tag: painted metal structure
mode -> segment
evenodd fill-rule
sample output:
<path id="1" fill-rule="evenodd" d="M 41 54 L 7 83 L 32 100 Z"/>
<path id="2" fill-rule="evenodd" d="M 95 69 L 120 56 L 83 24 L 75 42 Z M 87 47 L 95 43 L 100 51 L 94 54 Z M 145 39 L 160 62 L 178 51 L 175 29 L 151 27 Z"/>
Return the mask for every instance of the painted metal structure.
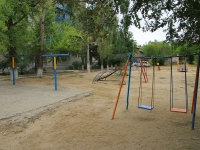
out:
<path id="1" fill-rule="evenodd" d="M 57 77 L 56 64 L 56 57 L 65 57 L 70 55 L 68 54 L 43 54 L 42 57 L 53 57 L 54 61 L 54 89 L 57 90 Z"/>
<path id="2" fill-rule="evenodd" d="M 173 112 L 186 113 L 188 109 L 188 100 L 187 85 L 187 81 L 186 70 L 185 73 L 185 86 L 186 104 L 186 108 L 184 109 L 177 108 L 173 108 L 173 81 L 172 64 L 172 60 L 173 56 L 166 56 L 162 57 L 154 57 L 154 59 L 159 58 L 169 58 L 171 66 L 169 67 L 171 68 L 170 75 L 170 112 Z M 196 109 L 197 100 L 198 90 L 199 77 L 200 59 L 200 53 L 199 51 L 198 57 L 198 61 L 197 65 L 195 82 L 194 89 L 192 105 L 191 113 L 193 114 L 192 117 L 192 125 L 191 129 L 194 130 L 195 123 Z M 124 74 L 122 77 L 120 86 L 116 100 L 112 116 L 112 119 L 114 119 L 115 114 L 121 91 L 124 79 L 128 65 L 129 63 L 130 65 L 130 69 L 129 73 L 128 86 L 127 96 L 126 105 L 126 109 L 128 109 L 130 88 L 131 70 L 131 65 L 132 65 L 131 61 L 132 57 L 132 54 L 130 54 L 126 63 L 124 70 Z M 144 109 L 151 110 L 153 109 L 153 105 L 155 86 L 155 68 L 154 66 L 153 72 L 152 89 L 152 93 L 151 106 L 141 105 L 140 104 L 138 108 L 142 108 Z M 142 70 L 140 76 L 141 77 L 142 72 Z M 141 82 L 141 78 L 140 79 L 140 84 Z M 155 65 L 155 60 L 154 63 Z M 193 55 L 195 55 L 194 53 Z M 181 57 L 180 55 L 179 57 Z M 184 57 L 186 57 L 185 55 Z"/>
<path id="3" fill-rule="evenodd" d="M 152 90 L 152 95 L 150 103 L 150 105 L 144 105 L 142 101 L 142 92 L 143 94 L 142 89 L 142 68 L 141 66 L 140 81 L 139 91 L 138 102 L 138 108 L 140 108 L 148 110 L 152 110 L 154 107 L 154 100 L 155 86 L 155 66 L 153 65 L 152 69 L 153 67 L 152 85 L 152 87 L 151 92 Z M 155 58 L 152 58 L 153 61 L 152 61 L 154 65 L 155 63 Z"/>
<path id="4" fill-rule="evenodd" d="M 11 58 L 12 60 L 12 65 L 11 63 L 12 69 L 12 77 L 13 85 L 15 85 L 15 75 L 14 71 L 15 65 L 15 57 L 21 57 L 25 55 L 22 54 L 17 54 L 13 55 L 6 55 L 5 57 Z"/>
<path id="5" fill-rule="evenodd" d="M 124 78 L 125 78 L 128 65 L 130 65 L 131 68 L 131 64 L 130 61 L 131 63 L 132 54 L 130 54 L 127 61 L 125 65 L 124 72 L 123 76 L 122 77 L 120 86 L 116 100 L 116 101 L 113 112 L 112 117 L 113 120 L 114 118 L 114 117 L 118 103 L 121 92 L 122 87 L 124 82 Z M 128 71 L 131 72 L 131 71 L 132 70 Z"/>
<path id="6" fill-rule="evenodd" d="M 92 83 L 94 83 L 103 80 L 101 79 L 106 79 L 108 77 L 112 75 L 116 75 L 114 76 L 120 81 L 118 78 L 119 75 L 116 73 L 119 69 L 120 70 L 125 67 L 126 63 L 123 64 L 116 69 L 112 71 L 102 71 L 97 74 L 94 78 Z M 124 84 L 127 84 L 125 82 L 124 80 Z"/>
<path id="7" fill-rule="evenodd" d="M 188 97 L 187 82 L 187 71 L 184 71 L 184 75 L 185 79 L 184 81 L 185 83 L 185 108 L 174 108 L 174 102 L 173 87 L 173 73 L 172 69 L 173 71 L 172 66 L 172 56 L 170 59 L 170 65 L 171 63 L 170 68 L 171 72 L 170 77 L 170 111 L 172 112 L 187 113 L 188 109 Z M 186 67 L 186 62 L 185 65 Z M 178 57 L 180 57 L 179 55 Z"/>
<path id="8" fill-rule="evenodd" d="M 192 111 L 192 124 L 191 129 L 194 130 L 195 123 L 196 111 L 197 98 L 198 94 L 198 89 L 199 79 L 199 75 L 200 61 L 200 51 L 198 54 L 198 60 L 196 72 L 195 84 L 194 88 L 194 92 L 193 95 L 194 93 L 193 97 L 192 108 L 191 113 Z"/>
<path id="9" fill-rule="evenodd" d="M 100 81 L 102 81 L 102 80 L 107 78 L 108 77 L 112 75 L 114 75 L 119 82 L 120 82 L 120 80 L 119 76 L 120 76 L 115 70 L 113 71 L 102 71 L 97 74 L 94 78 L 92 82 L 93 83 Z M 125 84 L 126 84 L 125 80 L 124 83 Z"/>

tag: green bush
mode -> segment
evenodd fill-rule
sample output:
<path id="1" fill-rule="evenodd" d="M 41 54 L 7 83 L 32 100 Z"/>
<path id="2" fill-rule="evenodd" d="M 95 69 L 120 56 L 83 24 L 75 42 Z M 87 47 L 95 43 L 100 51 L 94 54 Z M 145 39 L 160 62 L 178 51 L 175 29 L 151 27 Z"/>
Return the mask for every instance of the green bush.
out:
<path id="1" fill-rule="evenodd" d="M 73 70 L 74 69 L 74 65 L 73 67 L 72 65 L 68 67 L 69 70 Z"/>
<path id="2" fill-rule="evenodd" d="M 22 59 L 18 59 L 18 61 L 17 65 L 19 68 L 19 74 L 21 75 L 26 74 L 26 68 L 29 64 L 30 63 L 28 59 L 29 58 L 20 58 Z"/>
<path id="3" fill-rule="evenodd" d="M 8 60 L 4 59 L 5 60 L 1 60 L 0 63 L 0 69 L 1 69 L 3 74 L 4 74 L 4 70 L 9 67 L 9 63 Z"/>
<path id="4" fill-rule="evenodd" d="M 73 65 L 75 70 L 78 70 L 82 68 L 82 62 L 78 61 L 76 61 L 71 64 Z"/>

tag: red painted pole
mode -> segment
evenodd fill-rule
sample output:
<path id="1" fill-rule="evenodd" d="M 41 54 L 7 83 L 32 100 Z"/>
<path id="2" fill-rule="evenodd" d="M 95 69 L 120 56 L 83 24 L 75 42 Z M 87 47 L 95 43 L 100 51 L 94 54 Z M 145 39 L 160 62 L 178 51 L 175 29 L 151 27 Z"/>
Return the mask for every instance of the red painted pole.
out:
<path id="1" fill-rule="evenodd" d="M 128 60 L 125 67 L 123 76 L 121 82 L 120 87 L 118 93 L 118 94 L 114 108 L 112 116 L 112 119 L 114 119 L 114 117 L 118 103 L 121 91 L 123 83 L 124 83 L 124 80 L 126 73 L 127 68 L 130 61 L 131 60 Z"/>
<path id="2" fill-rule="evenodd" d="M 197 82 L 195 78 L 194 89 L 193 96 L 191 109 L 191 113 L 193 113 L 194 109 L 194 106 L 195 94 L 197 92 L 196 83 Z M 197 73 L 198 68 L 196 70 L 196 75 Z M 196 66 L 198 67 L 198 65 Z"/>

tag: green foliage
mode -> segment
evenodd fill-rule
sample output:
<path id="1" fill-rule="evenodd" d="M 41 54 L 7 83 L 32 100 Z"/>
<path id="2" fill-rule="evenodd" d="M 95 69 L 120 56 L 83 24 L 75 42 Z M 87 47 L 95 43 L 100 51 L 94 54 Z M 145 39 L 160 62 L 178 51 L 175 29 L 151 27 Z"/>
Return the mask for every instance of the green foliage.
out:
<path id="1" fill-rule="evenodd" d="M 4 0 L 0 1 L 0 19 L 1 17 L 0 22 L 0 44 L 1 42 L 0 47 L 0 53 L 5 53 L 7 49 L 6 50 L 8 41 L 6 34 L 7 29 L 8 29 L 5 23 L 5 19 L 6 21 L 8 16 L 6 14 L 8 13 L 9 9 L 10 8 L 6 9 L 6 8 L 2 6 L 5 6 L 6 2 L 7 1 Z"/>
<path id="2" fill-rule="evenodd" d="M 25 73 L 27 69 L 27 68 L 31 63 L 29 57 L 28 56 L 30 55 L 26 55 L 22 57 L 17 59 L 18 60 L 17 64 L 19 68 L 19 72 L 21 75 Z"/>
<path id="3" fill-rule="evenodd" d="M 194 59 L 195 59 L 194 55 L 190 55 L 193 54 L 194 54 L 199 50 L 199 46 L 197 45 L 188 46 L 187 44 L 183 44 L 185 45 L 181 45 L 177 47 L 175 45 L 174 49 L 174 53 L 185 56 L 185 55 L 189 55 L 187 58 L 188 63 L 190 64 L 194 64 Z"/>
<path id="4" fill-rule="evenodd" d="M 124 36 L 123 31 L 120 27 L 119 29 L 115 31 L 113 37 L 114 37 L 113 39 L 114 49 L 113 56 L 112 54 L 109 58 L 110 63 L 113 64 L 117 64 L 119 65 L 125 62 L 130 54 L 131 53 L 132 53 L 135 47 L 136 50 L 136 44 L 132 38 L 132 36 L 129 32 L 129 36 L 125 39 L 127 40 L 124 40 Z"/>
<path id="5" fill-rule="evenodd" d="M 162 56 L 171 56 L 173 54 L 171 45 L 167 43 L 163 42 L 159 42 L 155 41 L 153 42 L 149 42 L 148 44 L 141 47 L 146 57 L 147 56 L 151 57 Z M 164 65 L 166 60 L 165 58 L 160 58 L 155 60 L 157 61 L 155 62 L 159 62 L 160 65 Z"/>
<path id="6" fill-rule="evenodd" d="M 62 24 L 58 30 L 51 38 L 52 38 L 51 42 L 50 47 L 52 50 L 52 52 L 57 53 L 60 51 L 65 51 L 65 53 L 68 53 L 80 50 L 82 45 L 82 37 L 81 33 L 80 33 L 72 26 L 66 24 Z"/>
<path id="7" fill-rule="evenodd" d="M 170 44 L 164 42 L 160 42 L 154 41 L 155 42 L 150 42 L 146 45 L 144 45 L 141 47 L 144 52 L 146 55 L 147 56 L 151 57 L 156 56 L 171 56 L 172 54 L 172 48 Z"/>
<path id="8" fill-rule="evenodd" d="M 103 31 L 99 32 L 99 35 L 97 40 L 98 48 L 98 52 L 100 56 L 101 61 L 102 61 L 110 56 L 113 52 L 114 45 L 112 43 L 112 34 L 108 34 L 108 30 L 104 29 L 106 30 L 101 30 Z"/>
<path id="9" fill-rule="evenodd" d="M 9 64 L 8 59 L 4 59 L 0 61 L 0 68 L 2 71 L 3 74 L 4 72 L 4 70 L 9 67 Z"/>
<path id="10" fill-rule="evenodd" d="M 73 69 L 78 70 L 80 70 L 82 67 L 82 62 L 78 61 L 76 61 L 72 63 L 73 67 Z"/>
<path id="11" fill-rule="evenodd" d="M 166 36 L 167 41 L 171 43 L 173 41 L 180 44 L 184 44 L 186 43 L 191 45 L 194 44 L 200 44 L 199 32 L 200 30 L 200 25 L 199 23 L 200 17 L 199 13 L 200 1 L 196 0 L 183 0 L 179 1 L 165 0 L 146 0 L 142 1 L 133 1 L 131 8 L 129 12 L 129 13 L 134 21 L 133 23 L 139 28 L 141 28 L 145 31 L 151 31 L 151 32 L 155 31 L 160 28 L 165 28 Z M 145 24 L 140 24 L 145 21 Z"/>
<path id="12" fill-rule="evenodd" d="M 1 17 L 0 24 L 0 38 L 1 42 L 0 49 L 1 54 L 11 55 L 19 53 L 22 53 L 27 50 L 30 45 L 30 37 L 31 37 L 29 28 L 27 28 L 31 26 L 30 25 L 29 19 L 31 18 L 31 12 L 33 9 L 38 3 L 38 1 L 27 0 L 19 1 L 11 0 L 4 1 L 6 0 L 4 0 L 0 2 L 0 19 Z"/>

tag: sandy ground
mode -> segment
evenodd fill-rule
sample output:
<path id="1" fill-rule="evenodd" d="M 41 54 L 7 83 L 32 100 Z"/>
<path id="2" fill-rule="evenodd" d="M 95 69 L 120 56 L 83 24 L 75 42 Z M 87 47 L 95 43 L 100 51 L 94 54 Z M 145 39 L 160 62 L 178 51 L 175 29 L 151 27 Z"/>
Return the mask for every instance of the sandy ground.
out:
<path id="1" fill-rule="evenodd" d="M 151 111 L 137 108 L 138 104 L 139 87 L 140 83 L 139 76 L 139 70 L 133 67 L 131 78 L 129 102 L 129 107 L 127 111 L 126 108 L 127 84 L 123 85 L 113 121 L 112 119 L 113 111 L 119 89 L 119 82 L 113 77 L 106 78 L 107 80 L 92 84 L 92 80 L 99 71 L 95 71 L 90 73 L 82 72 L 67 73 L 58 74 L 58 86 L 61 88 L 75 88 L 85 90 L 92 90 L 93 94 L 87 97 L 84 97 L 77 100 L 62 104 L 57 107 L 50 109 L 35 119 L 30 119 L 28 123 L 19 124 L 15 123 L 11 123 L 9 119 L 0 121 L 0 150 L 28 150 L 81 150 L 141 150 L 152 149 L 150 150 L 187 149 L 196 150 L 200 149 L 200 113 L 199 111 L 200 105 L 197 101 L 197 110 L 195 126 L 195 130 L 191 130 L 191 126 L 192 116 L 190 112 L 191 103 L 193 92 L 196 66 L 189 66 L 189 72 L 187 73 L 188 97 L 189 110 L 187 114 L 179 113 L 174 113 L 170 112 L 170 67 L 161 67 L 161 71 L 156 71 L 155 82 L 154 109 Z M 185 108 L 184 72 L 176 72 L 176 65 L 173 69 L 174 95 L 174 107 L 178 107 Z M 149 105 L 152 97 L 152 66 L 148 70 L 148 75 L 149 83 L 142 82 L 142 104 Z M 42 79 L 34 78 L 22 78 L 17 81 L 17 84 L 31 84 L 44 85 L 53 87 L 53 83 L 52 76 L 46 76 Z M 128 81 L 127 75 L 124 81 Z"/>

